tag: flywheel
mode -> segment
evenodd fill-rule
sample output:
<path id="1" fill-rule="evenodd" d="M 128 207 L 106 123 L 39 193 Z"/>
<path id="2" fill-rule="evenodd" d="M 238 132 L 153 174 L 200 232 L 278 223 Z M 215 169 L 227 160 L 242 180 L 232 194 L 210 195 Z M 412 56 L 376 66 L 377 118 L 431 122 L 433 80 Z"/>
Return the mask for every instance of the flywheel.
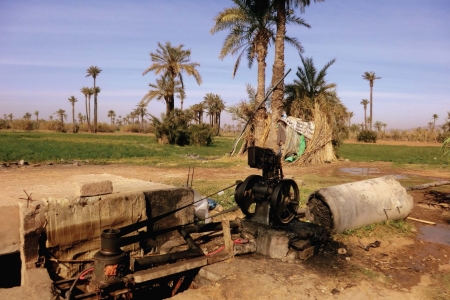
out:
<path id="1" fill-rule="evenodd" d="M 254 197 L 253 188 L 255 184 L 261 182 L 263 178 L 259 175 L 252 175 L 248 177 L 241 183 L 236 187 L 234 197 L 236 202 L 246 216 L 250 218 L 254 215 L 254 211 L 249 210 L 252 204 L 256 202 Z"/>
<path id="2" fill-rule="evenodd" d="M 275 187 L 271 196 L 271 210 L 272 220 L 276 223 L 281 223 L 285 224 L 288 223 L 295 217 L 297 209 L 299 205 L 299 190 L 297 185 L 295 181 L 291 179 L 285 179 L 280 181 L 279 181 Z"/>

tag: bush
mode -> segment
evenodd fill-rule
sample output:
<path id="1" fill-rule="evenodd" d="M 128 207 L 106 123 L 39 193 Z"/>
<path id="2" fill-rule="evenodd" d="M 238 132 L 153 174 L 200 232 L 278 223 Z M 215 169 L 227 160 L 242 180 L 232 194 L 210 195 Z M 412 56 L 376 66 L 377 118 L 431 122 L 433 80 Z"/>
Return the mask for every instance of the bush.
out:
<path id="1" fill-rule="evenodd" d="M 440 143 L 442 143 L 446 140 L 450 138 L 450 132 L 446 132 L 442 133 L 440 132 L 437 137 L 437 141 Z"/>
<path id="2" fill-rule="evenodd" d="M 209 145 L 212 143 L 214 134 L 211 126 L 205 124 L 199 125 L 189 125 L 189 123 L 192 118 L 191 113 L 176 109 L 167 116 L 163 116 L 161 120 L 153 116 L 152 124 L 154 129 L 155 136 L 158 142 L 162 144 L 176 144 L 181 146 L 194 144 L 197 145 Z"/>
<path id="3" fill-rule="evenodd" d="M 377 137 L 377 133 L 376 131 L 366 130 L 362 130 L 357 136 L 357 141 L 361 142 L 370 143 L 376 143 Z"/>
<path id="4" fill-rule="evenodd" d="M 191 125 L 189 128 L 189 132 L 191 144 L 196 145 L 203 146 L 207 146 L 211 144 L 213 140 L 214 135 L 212 127 L 208 124 L 202 124 L 200 125 Z"/>

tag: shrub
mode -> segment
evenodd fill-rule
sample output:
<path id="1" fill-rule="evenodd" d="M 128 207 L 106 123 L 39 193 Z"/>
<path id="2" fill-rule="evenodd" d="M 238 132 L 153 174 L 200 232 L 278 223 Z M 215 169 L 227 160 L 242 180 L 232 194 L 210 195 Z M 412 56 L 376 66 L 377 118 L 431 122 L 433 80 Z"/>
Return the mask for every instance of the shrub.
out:
<path id="1" fill-rule="evenodd" d="M 120 132 L 126 132 L 139 133 L 140 131 L 140 125 L 138 124 L 130 124 L 126 125 L 120 126 Z"/>
<path id="2" fill-rule="evenodd" d="M 214 133 L 212 127 L 206 124 L 198 125 L 189 125 L 189 123 L 192 118 L 191 113 L 176 109 L 167 116 L 163 116 L 161 120 L 153 116 L 152 124 L 157 142 L 163 144 L 176 144 L 181 146 L 193 144 L 198 145 L 210 145 L 212 142 Z"/>
<path id="3" fill-rule="evenodd" d="M 377 133 L 376 131 L 366 130 L 362 130 L 357 136 L 357 141 L 361 142 L 370 143 L 376 143 L 377 137 Z"/>
<path id="4" fill-rule="evenodd" d="M 196 145 L 203 146 L 207 146 L 211 144 L 213 140 L 214 135 L 212 127 L 208 124 L 202 124 L 200 125 L 191 125 L 189 128 L 189 132 L 191 144 Z"/>

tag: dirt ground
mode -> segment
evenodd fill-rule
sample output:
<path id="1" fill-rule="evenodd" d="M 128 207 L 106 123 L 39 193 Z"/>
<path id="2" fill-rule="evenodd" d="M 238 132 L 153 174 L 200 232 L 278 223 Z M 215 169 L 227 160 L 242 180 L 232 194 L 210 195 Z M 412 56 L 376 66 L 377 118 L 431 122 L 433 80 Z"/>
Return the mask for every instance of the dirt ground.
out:
<path id="1" fill-rule="evenodd" d="M 186 291 L 176 296 L 177 299 L 350 299 L 450 299 L 450 186 L 410 192 L 416 205 L 410 217 L 436 222 L 435 226 L 407 220 L 412 226 L 412 232 L 409 236 L 399 237 L 388 236 L 376 237 L 381 243 L 379 247 L 364 251 L 360 246 L 357 236 L 350 236 L 339 241 L 341 247 L 346 248 L 346 254 L 340 255 L 333 249 L 324 248 L 319 254 L 303 262 L 293 264 L 272 260 L 256 255 L 237 257 L 222 263 L 223 270 L 230 269 L 228 275 L 212 285 Z M 0 201 L 16 202 L 25 196 L 23 189 L 32 194 L 37 186 L 57 184 L 59 180 L 74 175 L 106 173 L 125 177 L 164 183 L 174 178 L 185 179 L 187 173 L 185 169 L 167 169 L 130 165 L 59 165 L 21 166 L 0 167 Z M 324 178 L 333 177 L 345 177 L 357 181 L 385 175 L 395 175 L 399 178 L 422 178 L 429 182 L 450 179 L 449 169 L 404 168 L 394 167 L 389 163 L 373 162 L 367 163 L 347 162 L 343 161 L 324 165 L 307 167 L 285 167 L 284 173 L 300 179 L 306 174 L 315 174 Z M 224 179 L 224 186 L 252 174 L 259 174 L 258 170 L 247 168 L 236 167 L 224 169 L 195 168 L 195 180 Z M 359 240 L 365 244 L 373 243 L 376 238 L 364 237 Z M 36 191 L 35 198 L 40 196 Z"/>

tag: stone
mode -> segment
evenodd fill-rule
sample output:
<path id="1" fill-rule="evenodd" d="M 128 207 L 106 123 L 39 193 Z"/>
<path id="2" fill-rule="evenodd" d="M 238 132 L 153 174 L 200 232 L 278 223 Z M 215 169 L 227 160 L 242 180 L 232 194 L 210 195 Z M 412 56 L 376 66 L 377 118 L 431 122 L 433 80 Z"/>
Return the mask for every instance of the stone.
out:
<path id="1" fill-rule="evenodd" d="M 289 251 L 286 256 L 286 262 L 292 263 L 296 261 L 298 258 L 298 252 L 294 250 L 289 250 Z"/>
<path id="2" fill-rule="evenodd" d="M 21 166 L 28 165 L 28 162 L 24 161 L 25 160 L 20 160 L 18 164 L 19 165 Z"/>
<path id="3" fill-rule="evenodd" d="M 299 251 L 302 251 L 311 246 L 311 244 L 310 240 L 294 240 L 296 241 L 291 241 L 289 244 L 291 247 Z"/>
<path id="4" fill-rule="evenodd" d="M 276 259 L 284 259 L 289 251 L 289 239 L 286 235 L 264 234 L 260 234 L 256 239 L 257 249 L 257 253 Z"/>
<path id="5" fill-rule="evenodd" d="M 299 258 L 303 260 L 305 260 L 313 256 L 314 254 L 315 247 L 313 246 L 312 246 L 298 253 Z"/>
<path id="6" fill-rule="evenodd" d="M 90 182 L 82 182 L 77 185 L 76 193 L 76 197 L 87 197 L 100 195 L 109 194 L 113 192 L 113 186 L 111 181 L 109 180 L 102 180 L 104 181 Z"/>

